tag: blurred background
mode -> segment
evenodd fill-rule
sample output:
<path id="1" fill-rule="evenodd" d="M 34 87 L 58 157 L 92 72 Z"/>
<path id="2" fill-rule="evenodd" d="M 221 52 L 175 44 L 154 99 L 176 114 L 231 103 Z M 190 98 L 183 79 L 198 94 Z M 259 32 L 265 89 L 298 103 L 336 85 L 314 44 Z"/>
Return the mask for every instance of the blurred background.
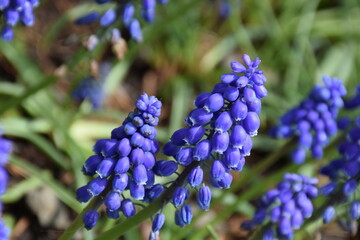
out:
<path id="1" fill-rule="evenodd" d="M 268 80 L 265 85 L 270 93 L 263 101 L 261 131 L 255 139 L 252 155 L 247 158 L 246 169 L 240 174 L 234 174 L 234 185 L 230 191 L 214 190 L 213 205 L 209 211 L 196 213 L 192 224 L 184 228 L 177 227 L 173 220 L 174 207 L 168 205 L 164 210 L 167 219 L 161 233 L 161 239 L 248 239 L 247 233 L 240 230 L 241 222 L 251 217 L 254 211 L 255 200 L 282 178 L 283 172 L 292 171 L 313 175 L 319 162 L 310 161 L 300 167 L 293 165 L 285 153 L 275 161 L 264 161 L 285 142 L 271 139 L 267 134 L 269 127 L 276 123 L 279 117 L 305 97 L 314 84 L 322 84 L 321 79 L 324 74 L 344 80 L 350 95 L 354 93 L 356 85 L 360 83 L 360 2 L 356 0 L 303 0 L 291 1 L 269 0 L 229 0 L 225 9 L 221 0 L 193 0 L 171 1 L 157 8 L 157 15 L 154 24 L 143 23 L 144 41 L 140 44 L 130 40 L 115 46 L 108 43 L 99 44 L 92 52 L 85 48 L 89 35 L 97 31 L 97 25 L 77 26 L 72 21 L 88 11 L 99 7 L 87 1 L 42 1 L 40 6 L 35 10 L 36 20 L 35 26 L 31 28 L 18 27 L 13 41 L 9 43 L 0 42 L 0 123 L 6 136 L 14 142 L 13 156 L 7 168 L 11 176 L 8 192 L 3 196 L 4 208 L 4 218 L 12 230 L 13 239 L 56 239 L 84 206 L 75 200 L 75 189 L 88 181 L 81 173 L 82 164 L 92 151 L 92 146 L 97 139 L 109 137 L 112 129 L 120 125 L 129 112 L 134 108 L 134 101 L 144 92 L 155 96 L 163 102 L 158 138 L 162 144 L 167 142 L 173 131 L 181 127 L 196 95 L 211 90 L 214 84 L 218 83 L 221 74 L 230 72 L 230 61 L 241 61 L 242 54 L 246 53 L 253 59 L 258 56 L 262 61 L 259 69 L 264 70 Z M 336 224 L 321 229 L 316 223 L 309 229 L 298 234 L 297 239 L 360 239 L 359 235 L 351 237 Z M 148 221 L 127 233 L 122 239 L 147 239 L 152 224 Z M 96 232 L 110 228 L 115 221 L 103 218 L 92 232 L 81 231 L 76 235 L 76 239 L 92 239 Z M 334 151 L 329 150 L 324 157 L 332 160 Z M 125 30 L 124 38 L 129 39 Z M 158 159 L 165 157 L 159 154 Z"/>

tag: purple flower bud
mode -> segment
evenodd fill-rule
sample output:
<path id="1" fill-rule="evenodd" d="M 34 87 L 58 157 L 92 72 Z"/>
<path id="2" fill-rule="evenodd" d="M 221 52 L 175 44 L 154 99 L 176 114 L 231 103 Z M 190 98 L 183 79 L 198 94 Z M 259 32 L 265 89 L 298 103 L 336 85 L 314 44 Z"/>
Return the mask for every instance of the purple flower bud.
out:
<path id="1" fill-rule="evenodd" d="M 19 19 L 19 12 L 13 9 L 9 9 L 9 7 L 4 13 L 3 12 L 4 16 L 5 23 L 11 26 L 15 26 Z"/>
<path id="2" fill-rule="evenodd" d="M 325 185 L 326 186 L 321 187 L 320 191 L 322 195 L 326 196 L 330 195 L 335 189 L 336 191 L 337 185 L 335 182 L 331 182 Z"/>
<path id="3" fill-rule="evenodd" d="M 0 0 L 0 10 L 2 10 L 6 8 L 6 6 L 7 8 L 10 3 L 10 0 Z"/>
<path id="4" fill-rule="evenodd" d="M 296 199 L 296 204 L 300 207 L 304 218 L 309 218 L 312 214 L 313 210 L 313 206 L 311 200 L 305 195 L 307 194 L 300 192 Z"/>
<path id="5" fill-rule="evenodd" d="M 336 213 L 334 208 L 331 206 L 329 206 L 324 210 L 323 215 L 323 220 L 324 224 L 326 224 L 332 220 L 335 215 L 335 213 Z"/>
<path id="6" fill-rule="evenodd" d="M 136 127 L 140 127 L 141 128 L 144 124 L 144 120 L 139 116 L 137 116 L 133 118 L 132 122 Z"/>
<path id="7" fill-rule="evenodd" d="M 243 126 L 244 128 L 250 136 L 256 136 L 257 134 L 257 130 L 259 129 L 260 125 L 260 120 L 257 114 L 258 113 L 252 112 L 248 112 L 247 116 L 246 117 L 243 122 Z"/>
<path id="8" fill-rule="evenodd" d="M 128 135 L 132 135 L 137 131 L 137 127 L 131 122 L 129 122 L 125 124 L 124 127 L 124 132 Z"/>
<path id="9" fill-rule="evenodd" d="M 157 184 L 153 186 L 147 191 L 146 192 L 146 197 L 150 202 L 157 198 L 161 195 L 164 190 L 164 189 L 163 185 L 159 184 Z"/>
<path id="10" fill-rule="evenodd" d="M 97 177 L 89 182 L 87 186 L 88 186 L 88 192 L 93 196 L 97 196 L 105 189 L 108 182 L 108 180 L 104 178 Z"/>
<path id="11" fill-rule="evenodd" d="M 255 225 L 253 221 L 245 221 L 241 223 L 241 228 L 246 231 L 250 231 L 254 229 L 255 227 Z"/>
<path id="12" fill-rule="evenodd" d="M 88 202 L 92 196 L 90 194 L 87 189 L 88 189 L 88 188 L 87 185 L 83 186 L 77 189 L 76 194 L 76 199 L 80 202 Z"/>
<path id="13" fill-rule="evenodd" d="M 230 84 L 235 81 L 240 77 L 233 73 L 225 73 L 227 74 L 223 74 L 220 78 L 222 82 L 222 83 L 229 84 Z"/>
<path id="14" fill-rule="evenodd" d="M 260 114 L 262 106 L 261 101 L 262 100 L 256 99 L 255 100 L 251 102 L 247 102 L 248 111 L 250 112 L 254 112 L 258 114 Z"/>
<path id="15" fill-rule="evenodd" d="M 175 131 L 171 137 L 171 141 L 174 145 L 181 146 L 185 145 L 186 143 L 185 138 L 187 137 L 188 129 L 189 128 L 182 128 L 176 131 Z"/>
<path id="16" fill-rule="evenodd" d="M 207 112 L 215 112 L 219 110 L 223 107 L 224 103 L 224 99 L 222 95 L 218 93 L 214 93 L 209 97 L 205 103 L 204 108 Z"/>
<path id="17" fill-rule="evenodd" d="M 144 145 L 143 143 L 142 149 L 144 152 L 148 152 L 151 151 L 153 143 L 154 142 L 150 139 L 146 138 L 144 140 Z"/>
<path id="18" fill-rule="evenodd" d="M 154 166 L 156 161 L 154 155 L 150 152 L 145 152 L 144 155 L 143 159 L 144 159 L 143 165 L 144 165 L 146 169 L 152 169 Z"/>
<path id="19" fill-rule="evenodd" d="M 213 89 L 212 94 L 217 93 L 221 94 L 222 95 L 227 88 L 228 86 L 228 84 L 223 83 L 219 83 L 215 85 Z"/>
<path id="20" fill-rule="evenodd" d="M 139 164 L 139 165 L 134 166 L 133 171 L 133 178 L 136 184 L 140 185 L 144 185 L 147 181 L 147 171 L 144 165 L 143 164 Z"/>
<path id="21" fill-rule="evenodd" d="M 176 208 L 182 205 L 189 196 L 190 194 L 189 189 L 186 187 L 177 187 L 174 192 L 174 193 L 172 197 L 172 202 L 173 204 Z"/>
<path id="22" fill-rule="evenodd" d="M 211 196 L 211 191 L 209 187 L 204 185 L 205 186 L 200 187 L 199 191 L 197 192 L 196 199 L 198 204 L 200 208 L 204 210 L 208 210 L 210 206 Z"/>
<path id="23" fill-rule="evenodd" d="M 195 187 L 199 186 L 202 183 L 203 179 L 203 170 L 199 166 L 197 167 L 192 169 L 189 174 L 188 177 L 188 182 L 190 186 L 194 188 Z"/>
<path id="24" fill-rule="evenodd" d="M 194 102 L 194 106 L 197 108 L 202 108 L 205 104 L 205 103 L 211 94 L 212 93 L 202 93 L 200 94 L 196 97 L 196 98 Z"/>
<path id="25" fill-rule="evenodd" d="M 193 152 L 193 159 L 197 161 L 206 160 L 208 159 L 211 151 L 211 143 L 209 140 L 205 139 L 201 141 L 194 147 Z"/>
<path id="26" fill-rule="evenodd" d="M 249 156 L 250 154 L 251 148 L 252 150 L 253 143 L 250 136 L 248 134 L 245 140 L 244 144 L 240 150 L 240 153 L 244 156 Z"/>
<path id="27" fill-rule="evenodd" d="M 139 185 L 135 182 L 134 181 L 130 181 L 129 186 L 131 198 L 132 196 L 134 200 L 143 200 L 145 195 L 145 189 L 143 185 Z"/>
<path id="28" fill-rule="evenodd" d="M 181 149 L 180 149 L 178 153 L 176 154 L 175 158 L 180 165 L 186 166 L 190 164 L 193 160 L 192 155 L 193 157 L 193 148 L 189 147 L 185 147 Z"/>
<path id="29" fill-rule="evenodd" d="M 197 126 L 206 123 L 212 119 L 213 115 L 213 113 L 209 112 L 211 113 L 207 112 L 204 108 L 200 108 L 198 109 L 192 110 L 189 115 L 189 116 L 186 121 L 189 126 Z"/>
<path id="30" fill-rule="evenodd" d="M 345 183 L 343 187 L 343 193 L 347 196 L 351 195 L 356 190 L 357 186 L 357 181 L 355 179 L 351 179 L 346 182 Z"/>
<path id="31" fill-rule="evenodd" d="M 121 204 L 121 198 L 119 193 L 114 191 L 111 191 L 106 197 L 104 201 L 104 203 L 106 207 L 109 211 L 115 211 L 119 209 Z"/>
<path id="32" fill-rule="evenodd" d="M 279 205 L 278 207 L 274 207 L 270 212 L 270 218 L 271 222 L 275 223 L 278 222 L 279 222 L 281 214 L 281 209 Z"/>
<path id="33" fill-rule="evenodd" d="M 125 157 L 129 155 L 132 149 L 130 143 L 129 139 L 125 138 L 124 138 L 120 140 L 117 147 L 117 151 L 120 157 Z"/>
<path id="34" fill-rule="evenodd" d="M 254 218 L 253 216 L 253 221 L 254 223 L 259 225 L 263 223 L 266 217 L 266 209 L 261 208 L 259 209 L 255 212 Z"/>
<path id="35" fill-rule="evenodd" d="M 220 179 L 224 178 L 225 172 L 226 171 L 224 166 L 220 160 L 214 160 L 214 161 L 211 168 L 211 178 L 213 178 L 215 180 L 222 180 Z"/>
<path id="36" fill-rule="evenodd" d="M 242 58 L 244 62 L 248 67 L 252 67 L 252 63 L 250 57 L 246 54 L 245 53 L 242 57 Z"/>
<path id="37" fill-rule="evenodd" d="M 169 176 L 175 172 L 176 172 L 177 168 L 178 168 L 178 164 L 174 161 L 159 160 L 161 161 L 157 161 L 153 169 L 154 173 L 159 176 Z"/>
<path id="38" fill-rule="evenodd" d="M 244 90 L 244 98 L 246 102 L 251 102 L 256 100 L 257 99 L 255 91 L 251 88 L 250 87 L 246 87 Z"/>
<path id="39" fill-rule="evenodd" d="M 144 153 L 142 149 L 138 148 L 134 149 L 133 149 L 130 155 L 130 161 L 131 163 L 136 165 L 143 164 L 144 158 Z"/>
<path id="40" fill-rule="evenodd" d="M 264 87 L 266 86 L 260 85 L 255 85 L 257 84 L 253 85 L 253 89 L 255 92 L 257 98 L 262 98 L 267 96 L 268 92 L 266 88 Z"/>
<path id="41" fill-rule="evenodd" d="M 300 229 L 301 225 L 303 224 L 304 220 L 303 216 L 300 210 L 296 209 L 293 214 L 291 218 L 291 224 L 292 228 L 296 230 Z"/>
<path id="42" fill-rule="evenodd" d="M 160 213 L 161 214 L 156 214 L 156 216 L 154 218 L 152 225 L 152 232 L 156 232 L 160 230 L 162 227 L 164 223 L 165 219 L 165 215 Z"/>
<path id="43" fill-rule="evenodd" d="M 130 23 L 129 29 L 131 37 L 137 42 L 141 42 L 143 38 L 142 36 L 142 32 L 140 24 L 138 20 L 136 19 L 132 19 Z"/>
<path id="44" fill-rule="evenodd" d="M 106 177 L 110 176 L 114 169 L 116 162 L 113 158 L 105 158 L 98 164 L 96 172 L 99 176 L 101 178 L 108 178 Z"/>
<path id="45" fill-rule="evenodd" d="M 147 124 L 146 124 L 144 125 L 140 128 L 140 130 L 141 134 L 148 138 L 152 139 L 157 135 L 157 131 L 156 128 L 153 127 Z"/>
<path id="46" fill-rule="evenodd" d="M 110 9 L 106 11 L 100 19 L 100 25 L 103 26 L 108 26 L 115 21 L 116 17 L 116 13 L 114 9 Z"/>
<path id="47" fill-rule="evenodd" d="M 184 139 L 187 145 L 193 145 L 197 143 L 203 137 L 205 132 L 205 128 L 202 126 L 195 126 L 193 127 L 187 128 L 187 133 Z"/>
<path id="48" fill-rule="evenodd" d="M 154 154 L 159 152 L 160 148 L 159 146 L 159 142 L 155 139 L 154 138 L 151 142 L 151 150 L 150 152 Z"/>
<path id="49" fill-rule="evenodd" d="M 99 214 L 94 210 L 88 210 L 83 216 L 82 218 L 84 223 L 85 228 L 89 230 L 93 228 L 96 224 L 99 217 Z"/>
<path id="50" fill-rule="evenodd" d="M 240 151 L 238 148 L 230 147 L 225 151 L 225 152 L 222 159 L 225 164 L 229 169 L 231 168 L 235 168 L 237 167 L 239 163 L 242 158 L 241 153 L 240 155 Z"/>
<path id="51" fill-rule="evenodd" d="M 130 161 L 128 157 L 123 157 L 119 159 L 116 164 L 114 169 L 114 173 L 117 175 L 119 175 L 125 173 L 129 170 L 130 166 Z"/>
<path id="52" fill-rule="evenodd" d="M 222 154 L 228 148 L 229 144 L 229 136 L 228 132 L 223 132 L 225 133 L 215 133 L 212 138 L 211 141 L 211 145 L 212 151 L 213 153 L 217 153 Z"/>
<path id="53" fill-rule="evenodd" d="M 130 141 L 132 146 L 141 148 L 144 143 L 144 137 L 139 133 L 138 132 L 134 133 L 131 137 L 131 140 Z"/>
<path id="54" fill-rule="evenodd" d="M 237 165 L 236 166 L 231 168 L 233 170 L 238 172 L 242 171 L 243 167 L 245 163 L 245 159 L 242 155 Z"/>
<path id="55" fill-rule="evenodd" d="M 291 223 L 289 218 L 284 216 L 283 215 L 280 219 L 279 224 L 279 229 L 280 233 L 286 235 L 290 233 L 292 233 Z"/>
<path id="56" fill-rule="evenodd" d="M 249 81 L 248 77 L 244 76 L 242 76 L 237 79 L 235 84 L 237 88 L 243 88 L 248 85 Z"/>
<path id="57" fill-rule="evenodd" d="M 282 214 L 285 214 L 286 213 L 291 216 L 292 215 L 293 215 L 296 208 L 295 205 L 295 201 L 291 199 L 291 200 L 288 201 L 283 204 L 282 209 Z"/>
<path id="58" fill-rule="evenodd" d="M 182 210 L 178 209 L 175 211 L 175 224 L 181 227 L 184 227 L 186 224 L 182 218 L 181 211 Z"/>
<path id="59" fill-rule="evenodd" d="M 215 124 L 215 131 L 221 133 L 226 132 L 231 128 L 232 124 L 232 120 L 230 115 L 229 112 L 222 112 L 218 118 L 216 119 Z"/>
<path id="60" fill-rule="evenodd" d="M 185 204 L 185 205 L 182 206 L 180 210 L 181 214 L 181 217 L 184 223 L 186 224 L 190 224 L 190 223 L 192 219 L 192 210 L 190 205 Z"/>
<path id="61" fill-rule="evenodd" d="M 230 144 L 235 148 L 242 148 L 242 147 L 244 144 L 248 135 L 244 129 L 241 125 L 235 125 L 231 133 L 230 138 Z"/>
<path id="62" fill-rule="evenodd" d="M 112 183 L 112 187 L 114 191 L 116 191 L 121 192 L 125 190 L 128 184 L 128 179 L 129 179 L 127 174 L 125 172 L 124 174 L 116 175 L 115 175 L 113 180 Z"/>
<path id="63" fill-rule="evenodd" d="M 99 16 L 100 16 L 98 12 L 91 12 L 79 18 L 75 21 L 75 24 L 80 25 L 86 25 L 94 22 L 98 20 Z"/>
<path id="64" fill-rule="evenodd" d="M 232 62 L 231 63 L 231 67 L 233 72 L 236 73 L 242 73 L 246 72 L 246 67 L 242 64 L 238 62 L 234 61 Z"/>
<path id="65" fill-rule="evenodd" d="M 261 240 L 274 240 L 274 231 L 270 228 L 266 230 L 263 235 L 263 239 Z"/>
<path id="66" fill-rule="evenodd" d="M 302 148 L 310 148 L 310 147 L 312 144 L 312 140 L 313 138 L 311 133 L 309 132 L 306 132 L 302 133 L 299 137 L 299 146 Z"/>
<path id="67" fill-rule="evenodd" d="M 135 215 L 136 214 L 136 210 L 134 205 L 130 199 L 124 199 L 121 204 L 121 210 L 125 217 L 128 218 L 129 218 Z"/>
<path id="68" fill-rule="evenodd" d="M 12 40 L 14 36 L 14 34 L 13 29 L 9 26 L 8 25 L 4 25 L 2 29 L 1 30 L 1 37 L 3 41 L 8 42 Z"/>
<path id="69" fill-rule="evenodd" d="M 353 201 L 350 206 L 350 209 L 349 213 L 351 217 L 352 218 L 356 220 L 360 218 L 360 202 L 358 201 Z"/>
<path id="70" fill-rule="evenodd" d="M 304 163 L 306 156 L 306 150 L 303 148 L 297 148 L 292 152 L 291 156 L 292 160 L 295 164 L 300 164 Z"/>
<path id="71" fill-rule="evenodd" d="M 232 118 L 236 121 L 240 121 L 246 118 L 248 111 L 247 105 L 243 102 L 241 100 L 237 100 L 232 106 L 230 112 Z"/>
<path id="72" fill-rule="evenodd" d="M 103 160 L 103 157 L 102 157 L 98 155 L 93 155 L 88 158 L 83 165 L 82 171 L 85 175 L 89 176 L 93 176 L 96 172 L 97 167 L 99 163 Z"/>
<path id="73" fill-rule="evenodd" d="M 225 99 L 231 102 L 232 102 L 238 99 L 240 93 L 239 92 L 238 88 L 230 86 L 226 88 L 223 94 Z"/>
<path id="74" fill-rule="evenodd" d="M 218 181 L 218 183 L 220 187 L 221 188 L 226 189 L 230 188 L 232 181 L 233 178 L 230 172 L 228 171 L 226 171 L 223 178 Z"/>
<path id="75" fill-rule="evenodd" d="M 147 175 L 148 181 L 146 183 L 145 187 L 146 189 L 150 188 L 154 185 L 155 179 L 155 175 L 153 171 L 151 170 L 147 170 Z"/>
<path id="76" fill-rule="evenodd" d="M 106 214 L 108 218 L 114 219 L 118 219 L 120 217 L 119 210 L 112 211 L 108 209 L 106 209 Z"/>
<path id="77" fill-rule="evenodd" d="M 155 17 L 155 10 L 157 9 L 153 8 L 148 8 L 150 9 L 143 9 L 142 11 L 142 15 L 145 21 L 152 23 L 154 21 Z"/>

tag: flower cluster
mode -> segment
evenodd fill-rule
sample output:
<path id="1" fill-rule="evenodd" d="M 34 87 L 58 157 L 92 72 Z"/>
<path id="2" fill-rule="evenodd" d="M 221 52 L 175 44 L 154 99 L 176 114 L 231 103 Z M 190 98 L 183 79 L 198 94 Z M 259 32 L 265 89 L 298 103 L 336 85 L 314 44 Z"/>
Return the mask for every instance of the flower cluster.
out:
<path id="1" fill-rule="evenodd" d="M 79 101 L 88 100 L 91 102 L 93 109 L 99 109 L 103 105 L 104 97 L 105 99 L 105 94 L 103 86 L 106 79 L 111 69 L 111 64 L 107 62 L 106 62 L 99 64 L 99 68 L 98 77 L 90 76 L 81 81 L 79 85 L 73 90 L 72 95 L 72 96 L 75 101 Z"/>
<path id="2" fill-rule="evenodd" d="M 109 7 L 104 13 L 100 13 L 96 11 L 92 11 L 76 20 L 76 24 L 81 25 L 86 25 L 94 22 L 98 22 L 102 28 L 109 32 L 110 37 L 112 42 L 116 44 L 121 38 L 121 33 L 119 29 L 114 25 L 118 26 L 120 21 L 123 27 L 127 29 L 132 39 L 137 42 L 141 42 L 143 39 L 141 27 L 140 23 L 136 16 L 138 10 L 135 4 L 132 3 L 132 1 L 123 1 L 101 0 L 94 0 L 98 4 L 114 3 L 109 5 Z M 146 0 L 142 0 L 142 4 L 141 13 L 143 19 L 148 22 L 153 22 L 155 18 L 156 12 L 156 0 Z M 164 4 L 168 2 L 168 0 L 157 0 L 158 4 Z M 96 37 L 96 42 L 100 41 Z M 102 41 L 103 39 L 99 39 Z"/>
<path id="3" fill-rule="evenodd" d="M 300 105 L 290 110 L 281 118 L 278 126 L 272 128 L 270 132 L 271 135 L 276 138 L 288 138 L 296 136 L 298 140 L 298 145 L 292 154 L 292 159 L 294 163 L 299 164 L 304 163 L 306 156 L 306 152 L 310 147 L 313 158 L 320 159 L 323 155 L 323 148 L 329 143 L 330 137 L 336 134 L 338 129 L 337 128 L 336 120 L 339 110 L 344 104 L 342 97 L 346 94 L 346 90 L 341 80 L 324 76 L 323 81 L 325 86 L 315 86 L 310 93 L 307 99 L 303 100 Z"/>
<path id="4" fill-rule="evenodd" d="M 355 96 L 351 98 L 346 100 L 345 103 L 345 108 L 348 109 L 352 109 L 356 108 L 360 106 L 360 85 L 358 85 L 356 89 L 356 91 Z"/>
<path id="5" fill-rule="evenodd" d="M 321 188 L 321 194 L 328 197 L 333 200 L 325 210 L 323 214 L 323 221 L 326 223 L 330 221 L 335 215 L 335 209 L 333 205 L 337 204 L 346 199 L 350 200 L 350 203 L 348 212 L 350 217 L 356 220 L 360 218 L 360 203 L 354 196 L 360 180 L 360 121 L 355 121 L 354 125 L 347 135 L 347 139 L 340 144 L 338 149 L 341 157 L 333 160 L 326 166 L 322 168 L 320 172 L 324 175 L 329 176 L 330 182 Z"/>
<path id="6" fill-rule="evenodd" d="M 231 62 L 232 73 L 222 74 L 220 83 L 216 84 L 212 92 L 199 94 L 194 103 L 196 109 L 191 111 L 185 121 L 186 127 L 178 130 L 173 134 L 170 141 L 164 145 L 163 151 L 165 155 L 174 157 L 178 164 L 192 168 L 189 172 L 186 184 L 177 188 L 173 195 L 172 203 L 177 209 L 175 215 L 176 225 L 183 226 L 190 223 L 192 216 L 191 206 L 183 203 L 189 196 L 189 187 L 197 189 L 197 203 L 201 209 L 207 210 L 210 206 L 211 194 L 210 188 L 203 184 L 204 180 L 203 166 L 211 164 L 210 181 L 215 188 L 230 188 L 232 177 L 230 170 L 241 171 L 245 162 L 245 156 L 249 156 L 252 145 L 252 137 L 256 135 L 260 125 L 259 114 L 261 110 L 261 99 L 267 95 L 267 90 L 263 85 L 266 80 L 262 71 L 257 69 L 260 63 L 260 59 L 251 60 L 247 54 L 242 56 L 246 66 L 238 62 Z"/>
<path id="7" fill-rule="evenodd" d="M 9 41 L 13 39 L 14 35 L 13 28 L 17 23 L 21 21 L 25 26 L 31 26 L 34 24 L 35 18 L 33 13 L 33 9 L 39 4 L 39 0 L 24 0 L 20 1 L 16 0 L 0 0 L 0 12 L 2 15 L 4 24 L 1 30 L 1 38 L 5 41 Z"/>
<path id="8" fill-rule="evenodd" d="M 83 173 L 88 176 L 97 176 L 87 184 L 77 190 L 77 199 L 81 202 L 86 202 L 96 195 L 104 194 L 104 203 L 106 207 L 106 213 L 109 218 L 119 218 L 120 210 L 125 217 L 132 217 L 136 212 L 134 204 L 132 200 L 137 200 L 145 202 L 151 201 L 159 196 L 164 189 L 162 185 L 158 184 L 154 184 L 154 174 L 164 176 L 164 171 L 171 174 L 177 170 L 177 164 L 173 161 L 169 161 L 171 166 L 165 164 L 160 161 L 156 163 L 155 155 L 159 150 L 158 142 L 154 139 L 157 134 L 155 127 L 158 123 L 158 117 L 161 112 L 161 103 L 157 98 L 144 94 L 136 101 L 136 109 L 132 112 L 128 116 L 120 127 L 114 129 L 111 134 L 111 138 L 98 140 L 94 146 L 95 155 L 89 157 L 85 162 L 83 166 Z M 99 216 L 96 210 L 89 210 L 83 217 L 84 224 L 87 229 L 94 227 Z M 132 198 L 126 198 L 122 193 L 128 189 Z M 162 171 L 163 166 L 168 169 Z"/>
<path id="9" fill-rule="evenodd" d="M 1 137 L 2 133 L 0 131 L 0 196 L 4 194 L 6 192 L 8 180 L 8 175 L 4 167 L 6 165 L 8 161 L 9 155 L 12 149 L 12 143 L 8 140 Z M 1 217 L 2 207 L 2 202 L 0 202 L 0 239 L 8 239 L 10 234 L 10 229 L 6 226 Z"/>
<path id="10" fill-rule="evenodd" d="M 270 240 L 279 238 L 282 239 L 292 239 L 294 230 L 299 230 L 305 219 L 311 217 L 314 209 L 311 199 L 318 196 L 318 189 L 315 185 L 319 181 L 315 178 L 309 178 L 304 175 L 290 174 L 288 173 L 284 175 L 284 180 L 278 184 L 276 188 L 269 191 L 262 197 L 259 204 L 259 208 L 256 212 L 252 220 L 243 223 L 242 228 L 246 230 L 252 230 L 257 225 L 268 223 L 268 227 L 264 233 L 263 239 Z"/>

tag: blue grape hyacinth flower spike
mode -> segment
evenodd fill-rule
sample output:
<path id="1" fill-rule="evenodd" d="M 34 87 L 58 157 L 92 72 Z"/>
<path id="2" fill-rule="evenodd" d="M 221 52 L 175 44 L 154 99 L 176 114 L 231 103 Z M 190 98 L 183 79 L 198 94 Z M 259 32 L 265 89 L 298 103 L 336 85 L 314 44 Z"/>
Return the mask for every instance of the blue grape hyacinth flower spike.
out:
<path id="1" fill-rule="evenodd" d="M 308 95 L 308 98 L 302 101 L 299 106 L 293 108 L 281 117 L 279 125 L 271 129 L 270 134 L 275 138 L 288 138 L 295 137 L 298 142 L 297 146 L 293 151 L 291 156 L 294 163 L 299 164 L 303 163 L 306 157 L 306 153 L 309 149 L 312 155 L 315 159 L 319 159 L 323 157 L 323 148 L 329 144 L 331 138 L 338 132 L 336 120 L 340 108 L 344 107 L 344 102 L 342 98 L 346 93 L 346 90 L 341 80 L 324 76 L 323 79 L 324 86 L 315 86 Z"/>

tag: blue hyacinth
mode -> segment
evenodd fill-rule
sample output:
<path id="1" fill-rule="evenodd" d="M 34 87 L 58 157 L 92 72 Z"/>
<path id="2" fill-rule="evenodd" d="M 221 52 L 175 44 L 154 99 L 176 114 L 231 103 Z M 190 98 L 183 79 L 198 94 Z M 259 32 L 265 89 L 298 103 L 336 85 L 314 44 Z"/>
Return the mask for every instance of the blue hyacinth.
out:
<path id="1" fill-rule="evenodd" d="M 318 196 L 318 189 L 315 185 L 319 182 L 316 178 L 309 178 L 304 175 L 290 174 L 288 173 L 284 175 L 284 180 L 278 184 L 276 188 L 269 191 L 262 197 L 259 203 L 259 207 L 255 213 L 254 217 L 249 221 L 247 221 L 242 224 L 242 228 L 246 230 L 252 230 L 258 225 L 264 224 L 268 227 L 264 232 L 263 239 L 269 240 L 278 239 L 292 239 L 294 231 L 300 229 L 305 219 L 310 218 L 313 213 L 314 207 L 312 203 L 312 199 Z"/>
<path id="2" fill-rule="evenodd" d="M 79 101 L 88 100 L 91 104 L 93 109 L 96 110 L 102 107 L 105 97 L 104 84 L 107 77 L 111 69 L 111 63 L 105 62 L 99 65 L 98 77 L 90 76 L 81 81 L 77 87 L 72 91 L 72 96 L 75 101 Z"/>
<path id="3" fill-rule="evenodd" d="M 0 200 L 2 195 L 6 192 L 7 188 L 8 180 L 8 174 L 5 168 L 5 166 L 8 162 L 10 153 L 12 149 L 12 144 L 9 140 L 2 138 L 2 132 L 0 128 Z M 2 202 L 0 202 L 0 239 L 5 239 L 3 240 L 9 239 L 10 233 L 10 229 L 6 226 L 1 217 L 2 206 Z"/>
<path id="4" fill-rule="evenodd" d="M 154 154 L 159 151 L 159 145 L 155 137 L 157 134 L 155 127 L 158 123 L 162 104 L 157 98 L 144 94 L 136 101 L 136 109 L 126 118 L 121 126 L 113 130 L 110 139 L 101 139 L 97 141 L 93 148 L 95 155 L 89 157 L 85 162 L 82 170 L 85 175 L 95 177 L 86 185 L 77 189 L 77 199 L 81 202 L 87 202 L 93 197 L 102 194 L 104 198 L 104 204 L 106 208 L 106 213 L 109 218 L 119 218 L 120 212 L 127 218 L 132 217 L 136 212 L 134 201 L 150 202 L 159 196 L 163 190 L 162 186 L 158 184 L 154 184 L 154 176 L 161 171 L 159 166 L 156 162 Z M 84 225 L 88 229 L 94 227 L 98 218 L 98 214 L 95 210 L 91 210 L 83 216 Z M 123 192 L 128 190 L 132 198 L 125 198 Z M 169 173 L 171 174 L 177 170 L 177 166 L 171 169 Z M 169 171 L 165 166 L 165 171 Z"/>
<path id="5" fill-rule="evenodd" d="M 1 38 L 7 42 L 13 39 L 14 35 L 13 27 L 17 25 L 20 21 L 24 26 L 33 26 L 35 21 L 35 17 L 33 11 L 33 9 L 39 5 L 39 0 L 24 0 L 20 1 L 16 0 L 0 0 L 0 13 L 2 16 L 3 21 L 3 25 L 1 31 Z"/>
<path id="6" fill-rule="evenodd" d="M 188 174 L 186 184 L 177 188 L 173 193 L 172 202 L 177 209 L 175 215 L 175 223 L 182 227 L 190 223 L 192 216 L 191 206 L 184 204 L 189 197 L 189 188 L 198 189 L 196 199 L 200 208 L 204 210 L 209 209 L 211 198 L 210 188 L 204 184 L 204 166 L 210 166 L 210 184 L 217 188 L 229 188 L 232 181 L 231 170 L 241 171 L 245 162 L 245 156 L 250 155 L 252 144 L 251 138 L 257 134 L 260 124 L 259 114 L 261 110 L 261 99 L 267 95 L 267 91 L 263 84 L 267 81 L 262 71 L 257 69 L 260 63 L 260 59 L 251 60 L 248 55 L 243 55 L 244 65 L 238 62 L 231 62 L 232 73 L 223 74 L 220 78 L 222 83 L 216 84 L 212 92 L 200 94 L 194 101 L 195 109 L 191 111 L 185 121 L 186 127 L 178 130 L 171 136 L 171 140 L 164 146 L 163 153 L 174 158 L 179 165 L 191 167 Z"/>
<path id="7" fill-rule="evenodd" d="M 296 149 L 292 153 L 292 159 L 294 163 L 299 164 L 303 163 L 306 157 L 306 153 L 310 148 L 313 157 L 317 159 L 322 158 L 323 154 L 323 149 L 329 142 L 332 136 L 336 134 L 338 130 L 336 120 L 339 110 L 344 104 L 342 97 L 346 94 L 346 90 L 341 80 L 324 76 L 323 81 L 325 86 L 315 86 L 309 94 L 308 98 L 302 101 L 299 106 L 293 108 L 281 117 L 279 125 L 271 129 L 271 135 L 276 138 L 285 138 L 296 137 L 298 142 Z"/>
<path id="8" fill-rule="evenodd" d="M 158 0 L 156 3 L 156 0 L 143 0 L 140 8 L 132 1 L 119 1 L 105 0 L 103 1 L 95 0 L 96 4 L 101 4 L 112 3 L 106 11 L 102 13 L 95 11 L 90 12 L 76 20 L 75 23 L 79 25 L 85 25 L 97 22 L 101 28 L 105 30 L 108 34 L 101 33 L 100 42 L 110 38 L 113 44 L 118 43 L 121 39 L 121 34 L 119 29 L 117 27 L 121 21 L 121 27 L 125 28 L 129 32 L 130 36 L 134 41 L 139 42 L 143 40 L 141 25 L 138 18 L 139 14 L 146 22 L 152 23 L 155 19 L 156 13 L 157 2 L 160 4 L 165 4 L 169 1 L 165 0 Z"/>
<path id="9" fill-rule="evenodd" d="M 330 181 L 320 189 L 321 194 L 328 197 L 329 200 L 328 205 L 323 213 L 323 220 L 325 224 L 330 221 L 336 216 L 335 205 L 342 203 L 342 201 L 347 200 L 351 203 L 348 206 L 348 217 L 357 221 L 360 217 L 360 202 L 356 200 L 355 195 L 359 184 L 360 174 L 360 121 L 358 121 L 359 117 L 357 117 L 351 124 L 352 126 L 347 135 L 346 139 L 339 145 L 338 150 L 341 155 L 340 157 L 335 159 L 321 169 L 320 173 L 329 177 Z"/>

